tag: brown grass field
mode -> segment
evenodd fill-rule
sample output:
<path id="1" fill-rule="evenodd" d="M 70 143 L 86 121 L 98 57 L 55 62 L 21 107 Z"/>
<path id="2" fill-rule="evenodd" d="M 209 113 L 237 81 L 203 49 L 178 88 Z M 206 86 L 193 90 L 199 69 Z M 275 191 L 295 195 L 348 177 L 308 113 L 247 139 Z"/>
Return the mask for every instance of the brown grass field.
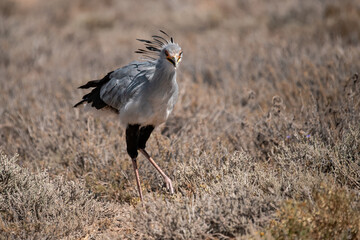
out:
<path id="1" fill-rule="evenodd" d="M 230 0 L 226 1 L 204 0 L 115 1 L 77 0 L 0 0 L 0 239 L 360 239 L 360 2 L 355 0 Z M 99 116 L 72 107 L 86 92 L 76 88 L 89 80 L 101 78 L 108 72 L 141 57 L 133 52 L 143 45 L 135 40 L 157 34 L 159 29 L 167 30 L 183 48 L 184 57 L 178 72 L 179 100 L 169 120 L 155 131 L 148 142 L 148 150 L 173 180 L 175 194 L 171 195 L 166 191 L 161 177 L 143 157 L 139 158 L 140 172 L 145 202 L 145 208 L 139 202 L 131 161 L 126 152 L 124 131 L 115 117 Z"/>

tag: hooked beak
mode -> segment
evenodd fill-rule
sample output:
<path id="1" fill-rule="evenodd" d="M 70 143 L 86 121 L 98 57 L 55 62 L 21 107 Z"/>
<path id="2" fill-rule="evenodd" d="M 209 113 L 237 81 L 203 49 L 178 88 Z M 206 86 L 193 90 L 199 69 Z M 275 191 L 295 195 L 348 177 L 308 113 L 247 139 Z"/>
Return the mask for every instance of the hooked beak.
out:
<path id="1" fill-rule="evenodd" d="M 177 67 L 177 62 L 175 57 L 173 57 L 169 56 L 168 58 L 167 56 L 167 60 L 172 63 L 175 68 Z"/>

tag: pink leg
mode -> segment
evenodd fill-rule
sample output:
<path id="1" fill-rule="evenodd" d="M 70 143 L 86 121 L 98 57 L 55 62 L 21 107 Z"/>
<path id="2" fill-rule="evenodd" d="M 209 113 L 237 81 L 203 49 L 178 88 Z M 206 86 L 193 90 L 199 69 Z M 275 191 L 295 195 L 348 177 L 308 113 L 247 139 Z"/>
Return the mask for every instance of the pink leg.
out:
<path id="1" fill-rule="evenodd" d="M 133 158 L 132 161 L 135 174 L 136 178 L 136 181 L 137 185 L 140 198 L 143 203 L 143 196 L 142 194 L 140 182 L 138 170 L 136 158 Z"/>
<path id="2" fill-rule="evenodd" d="M 170 179 L 161 169 L 150 156 L 146 151 L 145 149 L 139 149 L 140 151 L 150 162 L 157 170 L 163 177 L 166 184 L 167 189 L 170 190 L 171 194 L 175 193 L 174 192 L 172 185 L 172 181 Z"/>

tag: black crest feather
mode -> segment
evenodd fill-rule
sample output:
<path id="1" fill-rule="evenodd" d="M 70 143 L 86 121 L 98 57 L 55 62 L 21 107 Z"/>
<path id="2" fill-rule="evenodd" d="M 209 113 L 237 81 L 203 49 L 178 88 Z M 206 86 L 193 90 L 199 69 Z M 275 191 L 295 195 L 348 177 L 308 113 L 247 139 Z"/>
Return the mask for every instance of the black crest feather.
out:
<path id="1" fill-rule="evenodd" d="M 157 35 L 153 35 L 152 38 L 152 40 L 140 39 L 135 39 L 137 40 L 144 43 L 146 49 L 138 49 L 138 50 L 134 52 L 137 53 L 141 54 L 145 57 L 149 58 L 150 59 L 155 59 L 150 55 L 158 54 L 158 52 L 161 52 L 161 48 L 165 45 L 169 43 L 174 43 L 174 41 L 172 37 L 168 35 L 165 31 L 161 30 L 160 29 L 160 34 L 161 32 L 164 36 Z"/>

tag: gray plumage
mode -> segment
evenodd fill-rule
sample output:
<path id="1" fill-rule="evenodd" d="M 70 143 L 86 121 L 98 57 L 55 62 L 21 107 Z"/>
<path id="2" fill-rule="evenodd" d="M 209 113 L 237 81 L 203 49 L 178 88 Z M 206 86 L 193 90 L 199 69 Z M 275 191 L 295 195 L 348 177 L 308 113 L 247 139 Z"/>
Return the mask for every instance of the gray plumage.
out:
<path id="1" fill-rule="evenodd" d="M 173 194 L 173 189 L 171 180 L 160 168 L 145 150 L 146 143 L 154 128 L 160 124 L 166 121 L 173 109 L 178 97 L 178 85 L 176 81 L 176 69 L 182 58 L 182 51 L 179 45 L 174 42 L 172 37 L 161 31 L 166 37 L 154 35 L 152 40 L 137 39 L 145 44 L 145 49 L 139 49 L 135 52 L 142 54 L 145 59 L 144 61 L 135 61 L 123 67 L 108 73 L 103 79 L 91 81 L 79 87 L 83 89 L 93 88 L 90 93 L 85 94 L 82 100 L 73 106 L 76 107 L 84 103 L 98 109 L 109 109 L 118 114 L 122 125 L 126 127 L 126 135 L 127 151 L 132 160 L 136 178 L 139 193 L 141 200 L 143 200 L 137 165 L 138 150 L 142 153 L 164 178 L 167 187 Z M 165 39 L 168 36 L 169 40 Z"/>
<path id="2" fill-rule="evenodd" d="M 125 126 L 129 124 L 152 125 L 157 126 L 165 121 L 171 112 L 178 97 L 178 86 L 176 80 L 176 67 L 181 60 L 182 54 L 181 49 L 177 43 L 167 42 L 162 47 L 158 53 L 158 59 L 154 60 L 141 61 L 135 61 L 125 66 L 114 71 L 108 75 L 109 80 L 104 83 L 98 80 L 96 87 L 99 88 L 99 98 L 109 107 L 115 110 L 119 113 L 121 123 Z M 85 95 L 82 101 L 74 106 L 77 106 L 83 103 L 92 103 L 94 96 L 89 96 Z M 90 83 L 96 81 L 92 81 L 87 84 L 93 87 Z M 87 88 L 85 85 L 80 88 Z"/>

